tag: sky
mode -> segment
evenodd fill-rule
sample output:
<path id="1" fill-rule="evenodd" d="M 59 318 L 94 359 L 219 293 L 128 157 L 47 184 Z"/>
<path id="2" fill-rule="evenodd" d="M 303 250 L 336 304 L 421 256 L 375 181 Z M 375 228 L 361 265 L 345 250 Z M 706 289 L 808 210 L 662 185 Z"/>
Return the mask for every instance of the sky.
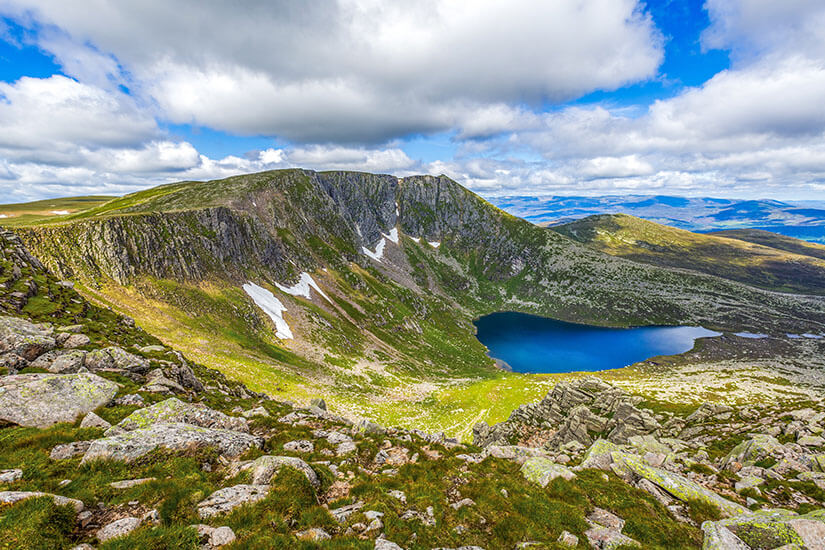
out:
<path id="1" fill-rule="evenodd" d="M 825 198 L 825 7 L 823 0 L 553 0 L 422 0 L 418 2 L 369 0 L 261 1 L 143 0 L 139 2 L 40 0 L 0 0 L 0 203 L 89 194 L 123 194 L 170 181 L 215 179 L 242 173 L 292 167 L 359 170 L 404 176 L 425 173 L 447 175 L 484 196 L 647 194 L 800 200 Z"/>

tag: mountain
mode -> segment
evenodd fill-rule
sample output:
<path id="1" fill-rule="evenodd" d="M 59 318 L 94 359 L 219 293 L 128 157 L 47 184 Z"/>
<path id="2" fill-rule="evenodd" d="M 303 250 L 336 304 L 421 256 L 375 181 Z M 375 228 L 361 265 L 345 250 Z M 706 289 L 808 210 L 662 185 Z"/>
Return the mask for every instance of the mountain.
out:
<path id="1" fill-rule="evenodd" d="M 820 201 L 800 201 L 792 203 L 772 200 L 739 200 L 702 197 L 696 198 L 665 196 L 624 195 L 620 196 L 585 197 L 529 197 L 521 196 L 491 198 L 498 207 L 540 225 L 555 226 L 592 215 L 625 213 L 661 224 L 696 232 L 704 232 L 744 228 L 764 230 L 814 242 L 825 242 L 825 208 Z"/>
<path id="2" fill-rule="evenodd" d="M 823 332 L 825 304 L 818 298 L 771 293 L 718 277 L 649 265 L 613 257 L 503 212 L 444 176 L 397 177 L 362 173 L 283 170 L 205 182 L 181 182 L 122 197 L 78 213 L 16 229 L 27 246 L 57 277 L 74 280 L 86 297 L 134 317 L 140 326 L 199 362 L 261 391 L 306 398 L 321 393 L 342 410 L 396 424 L 417 425 L 466 437 L 477 420 L 502 421 L 517 405 L 546 393 L 549 378 L 517 376 L 497 370 L 474 334 L 473 318 L 492 311 L 514 310 L 596 325 L 692 324 L 727 331 L 765 332 L 776 335 Z"/>
<path id="3" fill-rule="evenodd" d="M 701 234 L 662 225 L 624 214 L 592 216 L 551 229 L 600 251 L 616 256 L 654 265 L 692 270 L 776 291 L 809 294 L 825 294 L 825 261 L 822 256 L 825 247 L 770 233 L 741 230 Z M 737 238 L 741 231 L 759 243 Z"/>

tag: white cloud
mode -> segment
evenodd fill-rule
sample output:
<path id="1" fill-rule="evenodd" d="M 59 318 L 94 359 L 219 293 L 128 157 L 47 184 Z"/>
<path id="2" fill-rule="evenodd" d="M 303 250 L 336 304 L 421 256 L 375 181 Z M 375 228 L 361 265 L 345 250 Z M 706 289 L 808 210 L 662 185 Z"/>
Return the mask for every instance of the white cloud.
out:
<path id="1" fill-rule="evenodd" d="M 37 154 L 51 148 L 55 155 L 60 155 L 68 148 L 80 146 L 122 146 L 159 136 L 153 116 L 139 109 L 129 97 L 122 94 L 114 94 L 94 86 L 85 84 L 60 75 L 55 75 L 44 79 L 24 77 L 13 83 L 0 82 L 0 126 L 3 130 L 0 134 L 0 149 L 7 158 Z"/>
<path id="2" fill-rule="evenodd" d="M 86 55 L 57 55 L 66 69 L 101 82 L 115 73 L 138 80 L 140 91 L 156 102 L 164 116 L 175 122 L 190 122 L 236 133 L 274 135 L 305 142 L 382 142 L 397 136 L 450 129 L 469 112 L 484 113 L 489 122 L 467 132 L 469 136 L 490 132 L 507 120 L 490 121 L 501 104 L 566 100 L 596 89 L 610 89 L 653 77 L 662 58 L 661 36 L 635 0 L 556 1 L 432 0 L 417 3 L 370 0 L 328 0 L 314 3 L 262 2 L 239 9 L 234 4 L 206 4 L 192 0 L 173 3 L 147 0 L 137 3 L 90 2 L 83 11 L 65 2 L 42 0 L 18 5 L 7 3 L 6 11 L 31 13 L 35 18 L 62 29 L 41 42 L 41 48 L 71 51 L 65 40 L 90 50 Z M 115 58 L 124 68 L 109 66 Z"/>

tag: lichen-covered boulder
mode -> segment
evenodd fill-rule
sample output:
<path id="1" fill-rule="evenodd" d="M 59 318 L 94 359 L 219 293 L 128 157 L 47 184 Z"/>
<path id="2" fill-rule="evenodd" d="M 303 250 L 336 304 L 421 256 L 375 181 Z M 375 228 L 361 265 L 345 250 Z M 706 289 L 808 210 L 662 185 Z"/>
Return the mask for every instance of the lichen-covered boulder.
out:
<path id="1" fill-rule="evenodd" d="M 23 426 L 44 428 L 59 422 L 72 422 L 80 415 L 84 415 L 112 400 L 118 389 L 117 384 L 91 373 L 55 374 L 15 374 L 0 378 L 0 419 Z"/>
<path id="2" fill-rule="evenodd" d="M 57 345 L 53 334 L 53 329 L 47 326 L 35 324 L 20 318 L 0 316 L 0 354 L 7 353 L 13 353 L 29 361 L 33 361 L 39 356 L 51 350 Z"/>
<path id="3" fill-rule="evenodd" d="M 78 350 L 74 350 L 59 355 L 45 368 L 54 373 L 73 373 L 79 371 L 84 365 L 86 352 Z"/>
<path id="4" fill-rule="evenodd" d="M 613 461 L 612 454 L 615 451 L 622 451 L 621 447 L 613 443 L 603 439 L 598 439 L 589 447 L 585 453 L 582 462 L 575 469 L 585 469 L 589 468 L 609 471 Z"/>
<path id="5" fill-rule="evenodd" d="M 788 547 L 806 548 L 811 550 L 825 548 L 825 509 L 819 510 L 803 515 L 799 515 L 789 510 L 776 509 L 760 511 L 744 516 L 738 516 L 713 522 L 709 521 L 703 523 L 704 541 L 703 550 L 747 550 L 754 548 L 770 550 Z"/>
<path id="6" fill-rule="evenodd" d="M 761 460 L 782 452 L 784 447 L 777 439 L 772 436 L 764 434 L 757 434 L 751 439 L 744 441 L 733 448 L 723 461 L 723 467 L 726 467 L 736 462 L 744 466 L 750 466 Z"/>
<path id="7" fill-rule="evenodd" d="M 82 462 L 104 459 L 131 461 L 158 448 L 173 450 L 182 450 L 200 447 L 213 447 L 222 455 L 235 458 L 252 447 L 262 447 L 263 439 L 244 433 L 235 431 L 209 428 L 180 423 L 160 423 L 128 432 L 107 437 L 94 441 L 84 455 Z"/>
<path id="8" fill-rule="evenodd" d="M 252 471 L 252 484 L 261 485 L 269 484 L 274 476 L 284 467 L 290 467 L 301 471 L 306 477 L 314 489 L 320 488 L 320 480 L 314 470 L 304 461 L 296 457 L 276 456 L 265 455 L 260 457 L 253 462 L 251 467 Z"/>
<path id="9" fill-rule="evenodd" d="M 614 465 L 614 471 L 627 477 L 628 473 L 648 480 L 675 498 L 684 502 L 693 499 L 699 500 L 718 507 L 727 516 L 745 515 L 751 512 L 747 508 L 724 498 L 710 490 L 678 474 L 651 466 L 641 457 L 627 453 L 617 452 L 612 453 Z"/>
<path id="10" fill-rule="evenodd" d="M 230 511 L 240 506 L 247 504 L 252 504 L 265 498 L 270 488 L 268 485 L 247 485 L 241 484 L 217 490 L 206 499 L 197 505 L 198 513 L 201 518 L 210 518 Z"/>
<path id="11" fill-rule="evenodd" d="M 138 409 L 118 423 L 113 429 L 107 431 L 106 435 L 118 434 L 121 430 L 130 431 L 147 427 L 159 423 L 182 423 L 202 427 L 237 431 L 247 433 L 249 429 L 246 420 L 240 417 L 233 417 L 199 404 L 187 403 L 176 398 L 170 398 L 145 408 Z"/>
<path id="12" fill-rule="evenodd" d="M 577 476 L 571 470 L 564 466 L 560 465 L 545 457 L 533 457 L 526 460 L 521 469 L 522 474 L 527 480 L 538 484 L 544 488 L 554 478 L 561 477 L 569 481 Z"/>
<path id="13" fill-rule="evenodd" d="M 0 504 L 13 504 L 17 502 L 31 498 L 42 497 L 51 497 L 56 505 L 69 505 L 73 506 L 76 512 L 81 512 L 85 507 L 82 501 L 57 495 L 35 491 L 0 491 Z"/>

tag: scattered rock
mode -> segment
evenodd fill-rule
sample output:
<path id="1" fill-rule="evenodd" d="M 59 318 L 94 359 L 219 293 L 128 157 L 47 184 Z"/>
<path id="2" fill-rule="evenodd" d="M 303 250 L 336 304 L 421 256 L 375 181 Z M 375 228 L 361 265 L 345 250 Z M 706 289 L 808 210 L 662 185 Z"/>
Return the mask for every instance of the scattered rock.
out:
<path id="1" fill-rule="evenodd" d="M 253 462 L 251 467 L 252 471 L 252 483 L 261 485 L 269 483 L 282 467 L 290 467 L 301 471 L 306 477 L 312 486 L 316 491 L 320 486 L 320 481 L 314 470 L 304 461 L 296 457 L 276 456 L 265 455 L 260 457 Z"/>
<path id="2" fill-rule="evenodd" d="M 314 452 L 314 445 L 311 441 L 307 440 L 297 440 L 288 442 L 283 445 L 283 449 L 287 451 L 305 453 L 310 453 Z"/>
<path id="3" fill-rule="evenodd" d="M 578 537 L 569 532 L 565 530 L 561 534 L 557 540 L 557 542 L 564 546 L 569 547 L 576 547 L 579 541 Z"/>
<path id="4" fill-rule="evenodd" d="M 20 469 L 8 469 L 0 471 L 0 483 L 11 483 L 18 480 L 22 479 L 23 475 L 23 471 Z"/>
<path id="5" fill-rule="evenodd" d="M 109 484 L 111 488 L 118 489 L 126 489 L 156 480 L 153 476 L 148 478 L 142 478 L 136 479 L 126 480 L 115 482 Z"/>
<path id="6" fill-rule="evenodd" d="M 88 345 L 91 341 L 89 337 L 83 334 L 75 333 L 77 334 L 71 334 L 62 344 L 64 348 L 71 349 L 81 347 Z"/>
<path id="7" fill-rule="evenodd" d="M 201 518 L 210 518 L 230 511 L 245 504 L 255 503 L 265 498 L 269 490 L 269 485 L 238 485 L 217 490 L 206 499 L 197 505 L 198 513 Z"/>
<path id="8" fill-rule="evenodd" d="M 69 443 L 56 445 L 50 452 L 50 459 L 55 460 L 60 460 L 72 458 L 84 454 L 92 444 L 92 441 L 77 441 Z"/>
<path id="9" fill-rule="evenodd" d="M 106 525 L 97 532 L 97 539 L 102 542 L 121 537 L 127 535 L 139 527 L 141 523 L 141 519 L 134 517 L 126 517 L 115 521 Z"/>
<path id="10" fill-rule="evenodd" d="M 89 412 L 82 420 L 80 426 L 81 428 L 96 427 L 106 429 L 110 428 L 111 424 L 93 412 Z"/>
<path id="11" fill-rule="evenodd" d="M 306 530 L 298 532 L 294 535 L 300 540 L 313 541 L 329 540 L 331 537 L 324 529 L 318 528 L 311 528 Z"/>

